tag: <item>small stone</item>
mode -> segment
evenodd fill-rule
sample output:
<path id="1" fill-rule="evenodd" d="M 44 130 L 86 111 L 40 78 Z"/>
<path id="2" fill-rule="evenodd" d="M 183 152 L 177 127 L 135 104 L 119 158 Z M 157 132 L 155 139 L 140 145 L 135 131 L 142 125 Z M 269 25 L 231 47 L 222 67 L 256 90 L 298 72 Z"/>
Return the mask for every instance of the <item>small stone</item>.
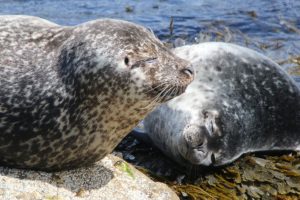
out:
<path id="1" fill-rule="evenodd" d="M 257 18 L 257 13 L 254 11 L 248 11 L 247 13 L 250 17 L 255 18 Z"/>
<path id="2" fill-rule="evenodd" d="M 124 159 L 127 160 L 131 161 L 135 160 L 135 156 L 131 155 L 132 154 L 128 154 L 124 156 Z"/>
<path id="3" fill-rule="evenodd" d="M 181 192 L 182 197 L 186 198 L 187 197 L 188 197 L 187 193 L 183 192 Z"/>
<path id="4" fill-rule="evenodd" d="M 81 188 L 76 192 L 76 196 L 79 197 L 87 197 L 89 193 L 88 191 L 83 188 Z"/>
<path id="5" fill-rule="evenodd" d="M 125 11 L 128 13 L 132 13 L 134 11 L 133 7 L 129 6 L 126 6 Z"/>

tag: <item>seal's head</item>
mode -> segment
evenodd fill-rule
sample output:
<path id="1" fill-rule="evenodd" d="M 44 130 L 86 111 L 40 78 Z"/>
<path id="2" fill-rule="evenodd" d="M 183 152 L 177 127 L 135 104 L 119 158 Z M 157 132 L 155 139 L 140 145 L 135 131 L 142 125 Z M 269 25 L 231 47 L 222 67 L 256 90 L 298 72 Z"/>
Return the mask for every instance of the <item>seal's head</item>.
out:
<path id="1" fill-rule="evenodd" d="M 214 165 L 216 166 L 222 164 L 218 161 L 220 153 L 222 146 L 222 136 L 220 128 L 219 113 L 213 109 L 209 111 L 203 111 L 200 117 L 202 120 L 197 121 L 200 123 L 186 123 L 179 141 L 181 145 L 177 147 L 180 154 L 180 159 L 185 160 L 186 164 L 207 166 Z"/>
<path id="2" fill-rule="evenodd" d="M 213 153 L 210 152 L 207 146 L 208 139 L 206 135 L 207 131 L 205 127 L 200 127 L 193 125 L 188 125 L 184 130 L 183 132 L 181 146 L 179 146 L 179 152 L 181 155 L 183 160 L 187 161 L 189 164 L 196 165 L 211 165 L 213 161 Z"/>
<path id="3" fill-rule="evenodd" d="M 142 100 L 147 104 L 153 101 L 160 103 L 170 99 L 182 93 L 194 77 L 194 71 L 190 63 L 176 56 L 167 49 L 154 35 L 151 31 L 141 26 L 128 22 L 117 20 L 106 19 L 93 21 L 79 26 L 75 28 L 74 33 L 62 50 L 63 61 L 66 62 L 62 66 L 68 75 L 67 79 L 71 75 L 76 78 L 80 88 L 87 88 L 94 91 L 97 90 L 101 92 L 109 90 L 116 96 L 130 96 L 123 93 L 130 94 L 133 101 Z M 81 59 L 71 59 L 74 57 Z M 72 63 L 67 63 L 69 59 Z"/>

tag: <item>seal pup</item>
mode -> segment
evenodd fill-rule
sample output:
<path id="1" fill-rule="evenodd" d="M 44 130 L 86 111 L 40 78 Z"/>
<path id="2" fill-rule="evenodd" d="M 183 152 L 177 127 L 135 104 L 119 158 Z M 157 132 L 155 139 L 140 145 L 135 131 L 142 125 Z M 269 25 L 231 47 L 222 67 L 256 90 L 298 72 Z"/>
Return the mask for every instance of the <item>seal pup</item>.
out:
<path id="1" fill-rule="evenodd" d="M 168 156 L 180 164 L 186 166 L 200 165 L 205 166 L 219 166 L 232 162 L 243 154 L 249 152 L 280 150 L 300 150 L 300 92 L 294 81 L 274 62 L 268 58 L 250 49 L 232 44 L 211 42 L 177 48 L 173 51 L 177 55 L 192 62 L 196 72 L 195 80 L 188 87 L 185 93 L 160 106 L 147 116 L 143 122 L 145 133 L 151 139 L 152 143 Z"/>
<path id="2" fill-rule="evenodd" d="M 193 79 L 193 69 L 188 62 L 176 56 L 166 48 L 154 35 L 151 31 L 141 26 L 125 21 L 109 19 L 96 20 L 72 27 L 61 26 L 40 18 L 27 16 L 0 16 L 0 23 L 0 161 L 1 165 L 50 171 L 72 168 L 91 164 L 101 159 L 112 150 L 129 131 L 157 105 L 182 93 L 186 87 Z"/>

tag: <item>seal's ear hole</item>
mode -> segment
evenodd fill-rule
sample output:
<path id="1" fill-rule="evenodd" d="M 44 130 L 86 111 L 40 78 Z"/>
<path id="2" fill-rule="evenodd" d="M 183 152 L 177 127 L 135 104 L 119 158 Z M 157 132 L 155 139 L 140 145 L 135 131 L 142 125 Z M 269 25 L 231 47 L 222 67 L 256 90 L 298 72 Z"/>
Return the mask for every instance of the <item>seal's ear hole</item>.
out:
<path id="1" fill-rule="evenodd" d="M 124 58 L 124 62 L 126 66 L 127 65 L 128 67 L 129 63 L 129 58 L 127 56 Z"/>

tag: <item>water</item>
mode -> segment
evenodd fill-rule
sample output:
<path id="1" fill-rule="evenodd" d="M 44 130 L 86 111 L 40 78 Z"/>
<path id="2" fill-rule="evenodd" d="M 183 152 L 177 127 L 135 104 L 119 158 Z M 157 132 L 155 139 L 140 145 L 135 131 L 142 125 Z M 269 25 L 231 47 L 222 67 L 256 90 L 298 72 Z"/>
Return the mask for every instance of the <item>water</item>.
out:
<path id="1" fill-rule="evenodd" d="M 248 46 L 262 52 L 277 61 L 281 61 L 286 59 L 291 56 L 300 55 L 300 1 L 294 0 L 254 0 L 250 1 L 238 0 L 200 0 L 196 1 L 180 0 L 156 0 L 152 1 L 132 0 L 63 0 L 0 0 L 0 14 L 21 14 L 38 16 L 55 22 L 62 25 L 74 25 L 94 19 L 106 17 L 122 19 L 138 23 L 151 28 L 159 38 L 165 41 L 173 41 L 177 38 L 181 38 L 187 43 L 194 43 L 205 40 L 219 40 L 238 43 L 245 46 Z M 173 17 L 174 27 L 173 34 L 171 37 L 169 28 L 171 17 Z"/>

